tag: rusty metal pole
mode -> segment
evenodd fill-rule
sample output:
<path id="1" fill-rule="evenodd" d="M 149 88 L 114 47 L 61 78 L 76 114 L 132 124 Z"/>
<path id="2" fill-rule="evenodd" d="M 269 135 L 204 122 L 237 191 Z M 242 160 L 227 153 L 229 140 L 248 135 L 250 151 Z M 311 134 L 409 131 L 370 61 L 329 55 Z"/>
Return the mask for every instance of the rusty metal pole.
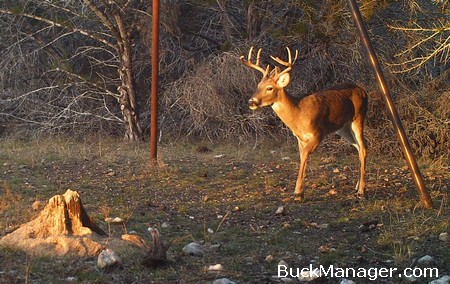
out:
<path id="1" fill-rule="evenodd" d="M 151 115 L 150 130 L 150 158 L 152 162 L 157 162 L 157 134 L 158 102 L 158 87 L 159 65 L 159 0 L 153 0 L 152 11 L 152 41 L 151 45 L 152 49 L 152 60 L 151 99 L 151 107 L 150 111 Z"/>
<path id="2" fill-rule="evenodd" d="M 434 206 L 430 196 L 426 188 L 419 168 L 410 146 L 408 139 L 405 132 L 401 121 L 390 93 L 379 62 L 372 45 L 358 7 L 355 0 L 347 0 L 349 6 L 361 40 L 366 50 L 370 62 L 375 72 L 378 86 L 383 95 L 383 99 L 387 107 L 388 112 L 401 147 L 414 181 L 416 185 L 422 205 L 426 208 L 434 208 Z"/>

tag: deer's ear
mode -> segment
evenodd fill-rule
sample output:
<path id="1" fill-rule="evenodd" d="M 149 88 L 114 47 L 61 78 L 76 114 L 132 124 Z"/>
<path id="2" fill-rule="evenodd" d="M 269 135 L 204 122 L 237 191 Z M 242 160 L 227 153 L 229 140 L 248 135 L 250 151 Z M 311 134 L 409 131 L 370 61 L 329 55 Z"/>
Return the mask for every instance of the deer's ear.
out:
<path id="1" fill-rule="evenodd" d="M 277 81 L 277 85 L 279 88 L 283 88 L 287 86 L 290 82 L 290 74 L 288 73 L 284 73 L 286 74 L 283 74 L 279 77 Z"/>

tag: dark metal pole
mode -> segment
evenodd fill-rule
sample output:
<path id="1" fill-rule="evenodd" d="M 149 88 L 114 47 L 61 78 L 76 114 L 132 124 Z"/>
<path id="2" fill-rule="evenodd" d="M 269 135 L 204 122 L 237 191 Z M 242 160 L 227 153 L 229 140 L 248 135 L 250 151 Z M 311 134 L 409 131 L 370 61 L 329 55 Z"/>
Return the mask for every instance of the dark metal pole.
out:
<path id="1" fill-rule="evenodd" d="M 369 60 L 375 72 L 378 86 L 383 95 L 383 99 L 386 105 L 398 139 L 414 181 L 416 185 L 422 205 L 426 208 L 434 208 L 433 203 L 424 183 L 420 170 L 412 151 L 407 137 L 395 106 L 390 93 L 379 62 L 370 40 L 365 26 L 358 7 L 355 0 L 347 0 L 360 37 L 366 50 Z"/>
<path id="2" fill-rule="evenodd" d="M 152 13 L 152 44 L 151 42 L 152 50 L 152 69 L 151 92 L 151 111 L 150 146 L 150 157 L 152 162 L 156 162 L 157 158 L 157 125 L 158 103 L 158 87 L 159 65 L 159 0 L 153 0 Z"/>

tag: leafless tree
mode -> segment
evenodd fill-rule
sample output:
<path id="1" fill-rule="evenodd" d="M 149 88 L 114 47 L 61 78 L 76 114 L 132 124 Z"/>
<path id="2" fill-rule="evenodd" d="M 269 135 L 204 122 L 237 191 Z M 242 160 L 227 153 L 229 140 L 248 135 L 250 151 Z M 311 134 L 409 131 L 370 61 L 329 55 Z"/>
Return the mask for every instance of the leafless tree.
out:
<path id="1" fill-rule="evenodd" d="M 124 122 L 125 128 L 125 139 L 138 140 L 142 138 L 142 129 L 139 122 L 137 97 L 133 71 L 133 47 L 142 27 L 143 19 L 150 19 L 142 1 L 100 1 L 84 0 L 82 4 L 78 1 L 4 1 L 0 9 L 3 23 L 11 28 L 8 34 L 3 32 L 8 44 L 2 53 L 3 70 L 32 66 L 38 70 L 31 70 L 34 80 L 27 80 L 26 76 L 19 78 L 3 78 L 5 85 L 23 88 L 21 95 L 5 94 L 1 102 L 9 108 L 7 115 L 48 127 L 64 127 L 64 121 L 75 126 L 83 122 L 85 116 L 98 116 L 104 120 Z M 23 103 L 37 103 L 35 113 L 22 113 L 22 111 L 29 112 L 31 108 L 23 108 Z M 112 108 L 113 100 L 117 100 L 122 114 L 121 119 Z M 28 81 L 29 85 L 22 85 Z"/>
<path id="2" fill-rule="evenodd" d="M 391 65 L 393 68 L 394 72 L 403 73 L 423 70 L 427 73 L 433 75 L 440 74 L 446 70 L 436 70 L 436 68 L 448 70 L 450 55 L 450 3 L 448 0 L 422 1 L 413 0 L 415 1 L 405 1 L 404 6 L 409 13 L 409 17 L 403 20 L 398 20 L 394 23 L 388 26 L 403 37 L 405 42 L 405 47 L 396 54 L 398 62 Z"/>

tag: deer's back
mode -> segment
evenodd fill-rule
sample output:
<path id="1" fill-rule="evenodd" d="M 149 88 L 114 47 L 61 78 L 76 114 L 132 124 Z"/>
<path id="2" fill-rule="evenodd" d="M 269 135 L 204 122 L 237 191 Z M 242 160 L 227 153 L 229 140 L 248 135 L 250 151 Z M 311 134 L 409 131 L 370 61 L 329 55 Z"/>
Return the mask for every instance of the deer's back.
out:
<path id="1" fill-rule="evenodd" d="M 354 120 L 359 114 L 365 116 L 367 109 L 367 96 L 365 91 L 360 87 L 350 84 L 342 84 L 309 95 L 301 99 L 298 104 L 302 114 L 301 117 L 305 120 L 305 124 L 314 128 L 325 129 L 328 134 L 341 128 L 345 124 Z"/>

